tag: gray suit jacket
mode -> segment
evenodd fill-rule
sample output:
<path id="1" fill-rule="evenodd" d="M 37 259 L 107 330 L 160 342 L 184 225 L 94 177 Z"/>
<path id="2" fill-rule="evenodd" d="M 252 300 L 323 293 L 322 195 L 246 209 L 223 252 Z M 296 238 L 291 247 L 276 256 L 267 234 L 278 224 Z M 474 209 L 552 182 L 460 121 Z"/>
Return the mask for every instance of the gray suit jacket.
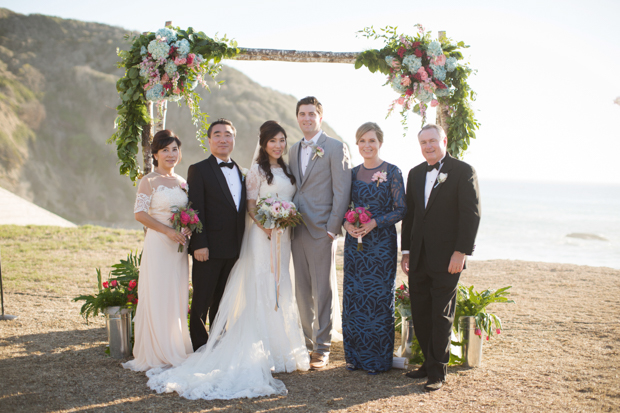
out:
<path id="1" fill-rule="evenodd" d="M 300 141 L 293 145 L 290 151 L 289 162 L 291 170 L 296 179 L 297 191 L 294 197 L 293 201 L 302 214 L 307 227 L 313 238 L 318 239 L 326 236 L 327 231 L 340 235 L 345 212 L 349 204 L 351 188 L 351 169 L 350 158 L 347 147 L 341 142 L 328 136 L 323 132 L 316 144 L 325 151 L 323 157 L 311 155 L 305 174 L 302 176 L 299 161 Z"/>

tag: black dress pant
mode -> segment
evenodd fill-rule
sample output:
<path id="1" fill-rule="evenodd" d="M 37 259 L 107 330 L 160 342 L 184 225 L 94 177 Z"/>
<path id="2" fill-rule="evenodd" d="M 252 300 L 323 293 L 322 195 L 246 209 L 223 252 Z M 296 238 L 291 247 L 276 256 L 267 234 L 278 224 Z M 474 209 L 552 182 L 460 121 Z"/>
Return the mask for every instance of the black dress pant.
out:
<path id="1" fill-rule="evenodd" d="M 451 333 L 453 325 L 455 312 L 457 287 L 460 273 L 450 274 L 447 270 L 443 272 L 435 272 L 428 268 L 425 249 L 422 247 L 417 267 L 409 273 L 409 282 L 412 316 L 415 333 L 426 361 L 422 367 L 427 373 L 429 380 L 438 379 L 445 380 L 450 353 Z"/>
<path id="2" fill-rule="evenodd" d="M 190 334 L 194 351 L 195 351 L 206 343 L 208 339 L 208 333 L 205 325 L 207 313 L 209 317 L 209 326 L 213 325 L 228 278 L 230 272 L 239 257 L 228 259 L 212 259 L 202 262 L 193 259 L 192 278 L 193 293 L 190 314 Z"/>

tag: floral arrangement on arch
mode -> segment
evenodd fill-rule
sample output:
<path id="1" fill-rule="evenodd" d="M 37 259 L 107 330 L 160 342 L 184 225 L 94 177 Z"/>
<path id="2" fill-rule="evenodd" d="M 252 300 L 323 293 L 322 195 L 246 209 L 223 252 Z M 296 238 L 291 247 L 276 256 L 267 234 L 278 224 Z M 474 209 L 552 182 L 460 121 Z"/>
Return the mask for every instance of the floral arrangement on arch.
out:
<path id="1" fill-rule="evenodd" d="M 470 47 L 461 42 L 455 44 L 445 37 L 435 40 L 431 39 L 431 33 L 418 24 L 416 26 L 418 33 L 414 36 L 397 34 L 396 27 L 389 26 L 377 32 L 370 26 L 359 32 L 368 38 L 385 40 L 386 46 L 380 50 L 368 50 L 357 56 L 356 69 L 366 65 L 372 73 L 379 71 L 387 75 L 387 84 L 399 95 L 389 106 L 388 117 L 397 107 L 401 107 L 400 113 L 406 132 L 408 114 L 412 112 L 421 116 L 424 126 L 428 108 L 441 106 L 445 109 L 442 114 L 446 119 L 448 139 L 448 148 L 453 156 L 459 157 L 469 144 L 470 139 L 475 137 L 474 131 L 479 127 L 469 103 L 475 99 L 475 94 L 467 83 L 467 78 L 473 71 L 463 61 L 463 54 L 457 49 Z"/>
<path id="2" fill-rule="evenodd" d="M 221 69 L 220 63 L 222 59 L 233 57 L 240 52 L 235 42 L 226 38 L 210 38 L 203 33 L 194 31 L 191 27 L 185 30 L 175 27 L 166 27 L 153 32 L 149 32 L 132 38 L 130 50 L 116 50 L 121 60 L 117 67 L 125 67 L 125 75 L 117 82 L 116 87 L 122 102 L 117 108 L 116 131 L 107 142 L 116 144 L 121 175 L 128 175 L 133 182 L 141 176 L 141 171 L 137 156 L 142 139 L 141 134 L 151 121 L 147 106 L 149 102 L 157 103 L 161 113 L 164 100 L 180 102 L 182 98 L 190 110 L 193 122 L 197 128 L 197 138 L 204 147 L 208 127 L 207 114 L 202 112 L 199 105 L 201 99 L 194 89 L 199 84 L 210 91 L 206 81 L 208 77 L 215 78 Z M 129 41 L 129 36 L 124 37 Z"/>

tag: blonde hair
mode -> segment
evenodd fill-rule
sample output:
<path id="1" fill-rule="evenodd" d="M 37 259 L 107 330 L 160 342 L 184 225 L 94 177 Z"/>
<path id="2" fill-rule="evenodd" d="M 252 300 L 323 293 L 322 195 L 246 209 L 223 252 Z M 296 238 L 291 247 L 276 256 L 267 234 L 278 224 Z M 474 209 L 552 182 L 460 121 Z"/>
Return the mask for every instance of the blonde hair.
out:
<path id="1" fill-rule="evenodd" d="M 383 141 L 383 132 L 379 126 L 379 125 L 373 122 L 366 122 L 360 126 L 356 132 L 356 144 L 358 144 L 362 136 L 366 133 L 370 131 L 375 131 L 378 140 L 382 145 Z"/>

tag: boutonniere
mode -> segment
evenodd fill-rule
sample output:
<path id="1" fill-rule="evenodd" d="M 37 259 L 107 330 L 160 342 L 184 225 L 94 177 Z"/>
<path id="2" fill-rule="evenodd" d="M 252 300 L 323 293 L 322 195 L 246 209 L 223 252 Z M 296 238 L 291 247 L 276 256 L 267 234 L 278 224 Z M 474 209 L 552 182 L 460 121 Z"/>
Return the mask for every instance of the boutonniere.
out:
<path id="1" fill-rule="evenodd" d="M 379 171 L 372 175 L 371 181 L 376 182 L 377 182 L 377 186 L 378 188 L 380 184 L 387 181 L 387 172 L 385 171 Z"/>
<path id="2" fill-rule="evenodd" d="M 249 171 L 247 168 L 240 168 L 240 170 L 242 175 L 242 179 L 243 181 L 246 177 Z"/>
<path id="3" fill-rule="evenodd" d="M 439 173 L 438 177 L 437 178 L 436 183 L 434 187 L 435 188 L 440 184 L 444 183 L 447 179 L 448 178 L 448 174 L 446 173 Z"/>
<path id="4" fill-rule="evenodd" d="M 317 145 L 313 147 L 313 154 L 312 160 L 314 160 L 317 156 L 321 159 L 324 155 L 324 149 L 321 147 Z"/>
<path id="5" fill-rule="evenodd" d="M 186 182 L 182 182 L 180 185 L 180 187 L 186 194 L 187 196 L 188 194 L 188 190 L 189 188 L 187 183 Z"/>

